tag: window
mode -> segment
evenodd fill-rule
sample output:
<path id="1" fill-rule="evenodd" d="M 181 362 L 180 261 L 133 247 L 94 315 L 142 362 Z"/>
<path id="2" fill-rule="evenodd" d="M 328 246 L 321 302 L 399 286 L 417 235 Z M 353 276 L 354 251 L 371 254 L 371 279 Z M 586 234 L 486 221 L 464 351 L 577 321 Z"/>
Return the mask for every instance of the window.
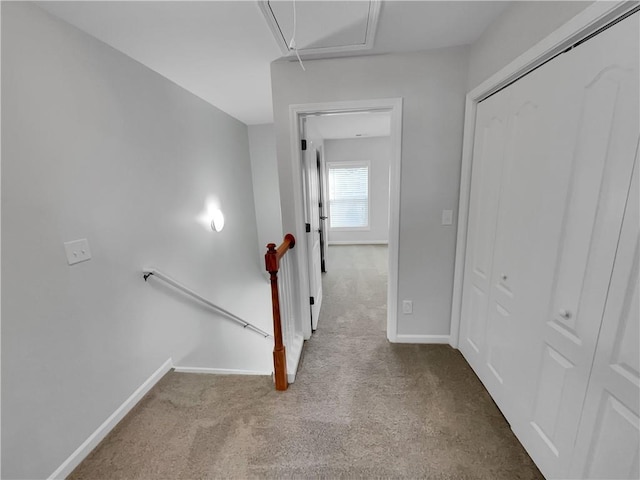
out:
<path id="1" fill-rule="evenodd" d="M 328 163 L 329 185 L 329 221 L 331 229 L 369 229 L 369 162 L 350 162 L 348 163 Z"/>

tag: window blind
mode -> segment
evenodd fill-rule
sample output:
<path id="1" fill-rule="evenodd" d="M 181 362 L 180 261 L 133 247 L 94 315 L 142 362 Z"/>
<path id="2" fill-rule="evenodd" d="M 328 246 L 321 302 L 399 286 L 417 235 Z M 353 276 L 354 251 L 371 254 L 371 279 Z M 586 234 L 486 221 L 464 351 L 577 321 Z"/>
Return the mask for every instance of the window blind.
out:
<path id="1" fill-rule="evenodd" d="M 365 228 L 369 226 L 369 199 L 368 195 L 369 177 L 369 165 L 358 164 L 338 165 L 329 165 L 329 218 L 330 228 Z"/>

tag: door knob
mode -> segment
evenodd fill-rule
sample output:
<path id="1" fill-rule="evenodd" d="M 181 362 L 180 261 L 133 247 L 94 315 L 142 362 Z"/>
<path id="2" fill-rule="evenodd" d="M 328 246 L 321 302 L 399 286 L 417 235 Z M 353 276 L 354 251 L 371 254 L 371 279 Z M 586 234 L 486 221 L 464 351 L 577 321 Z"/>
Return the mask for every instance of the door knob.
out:
<path id="1" fill-rule="evenodd" d="M 507 276 L 507 275 L 503 273 L 502 275 L 501 273 L 501 279 L 504 281 L 506 281 L 508 277 Z"/>
<path id="2" fill-rule="evenodd" d="M 322 220 L 325 220 L 329 217 L 325 216 L 320 216 L 321 221 Z"/>
<path id="3" fill-rule="evenodd" d="M 565 309 L 560 309 L 559 312 L 558 312 L 561 317 L 565 319 L 569 319 L 571 316 L 571 312 Z"/>

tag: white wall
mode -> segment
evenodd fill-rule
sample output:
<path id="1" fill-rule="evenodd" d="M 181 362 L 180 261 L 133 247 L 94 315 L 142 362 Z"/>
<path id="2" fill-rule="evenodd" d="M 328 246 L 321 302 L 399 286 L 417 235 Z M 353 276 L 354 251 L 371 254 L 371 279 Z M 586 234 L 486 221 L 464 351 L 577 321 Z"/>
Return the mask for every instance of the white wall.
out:
<path id="1" fill-rule="evenodd" d="M 456 234 L 455 226 L 440 226 L 442 209 L 457 209 L 465 92 L 467 84 L 468 52 L 466 46 L 427 52 L 306 61 L 306 73 L 296 63 L 284 61 L 272 63 L 272 81 L 283 222 L 285 230 L 293 229 L 296 221 L 293 202 L 295 186 L 293 177 L 289 125 L 289 104 L 404 97 L 403 116 L 399 280 L 399 299 L 413 299 L 414 315 L 403 315 L 398 311 L 398 334 L 448 335 L 450 326 L 450 314 Z M 296 254 L 305 252 L 304 245 Z"/>
<path id="2" fill-rule="evenodd" d="M 2 2 L 2 478 L 43 478 L 49 475 L 170 356 L 177 365 L 271 371 L 271 342 L 215 315 L 151 279 L 145 284 L 140 270 L 149 264 L 160 268 L 231 311 L 267 330 L 271 330 L 270 293 L 256 261 L 256 234 L 247 127 L 122 54 L 62 22 L 30 3 Z M 226 216 L 226 228 L 217 235 L 196 220 L 209 196 L 216 196 Z M 68 267 L 62 242 L 87 237 L 94 259 Z"/>
<path id="3" fill-rule="evenodd" d="M 372 137 L 363 138 L 325 140 L 325 161 L 331 163 L 347 163 L 355 161 L 370 161 L 370 189 L 369 193 L 370 203 L 369 219 L 370 229 L 363 231 L 345 231 L 329 229 L 329 242 L 351 242 L 356 243 L 365 242 L 387 243 L 389 236 L 389 173 L 391 150 L 391 144 L 390 137 Z"/>
<path id="4" fill-rule="evenodd" d="M 518 1 L 512 3 L 485 31 L 473 45 L 470 52 L 468 90 L 472 89 L 495 73 L 593 3 L 589 1 Z"/>
<path id="5" fill-rule="evenodd" d="M 266 124 L 262 125 L 254 125 L 248 127 L 254 197 L 257 223 L 259 265 L 264 271 L 264 256 L 266 252 L 266 245 L 272 242 L 278 244 L 283 240 L 282 224 L 280 206 L 280 197 L 276 154 L 275 129 L 273 124 Z"/>

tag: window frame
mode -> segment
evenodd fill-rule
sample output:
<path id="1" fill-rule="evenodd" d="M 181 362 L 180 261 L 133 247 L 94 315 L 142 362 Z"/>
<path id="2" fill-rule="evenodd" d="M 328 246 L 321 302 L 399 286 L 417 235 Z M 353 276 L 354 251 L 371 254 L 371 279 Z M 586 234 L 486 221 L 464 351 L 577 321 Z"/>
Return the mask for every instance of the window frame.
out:
<path id="1" fill-rule="evenodd" d="M 358 231 L 371 231 L 371 160 L 355 160 L 353 161 L 334 161 L 326 162 L 327 174 L 328 200 L 327 198 L 328 225 L 329 231 L 341 232 Z M 367 225 L 360 227 L 331 227 L 331 209 L 330 186 L 330 170 L 333 169 L 361 168 L 366 166 L 367 170 Z"/>

